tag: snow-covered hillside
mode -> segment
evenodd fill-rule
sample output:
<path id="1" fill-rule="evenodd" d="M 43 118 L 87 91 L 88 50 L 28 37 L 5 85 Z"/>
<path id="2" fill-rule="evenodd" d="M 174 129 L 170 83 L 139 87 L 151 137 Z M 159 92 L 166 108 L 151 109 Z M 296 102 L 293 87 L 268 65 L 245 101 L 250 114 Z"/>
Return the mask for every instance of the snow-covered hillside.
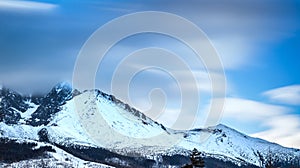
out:
<path id="1" fill-rule="evenodd" d="M 101 164 L 83 160 L 76 157 L 70 154 L 55 146 L 46 143 L 34 141 L 33 140 L 15 139 L 10 139 L 13 140 L 19 144 L 28 143 L 37 144 L 31 149 L 37 150 L 44 146 L 50 147 L 54 150 L 50 152 L 46 152 L 46 157 L 44 158 L 37 158 L 19 161 L 11 163 L 1 163 L 0 161 L 0 167 L 5 168 L 21 168 L 26 167 L 26 168 L 47 167 L 59 167 L 63 168 L 69 167 L 69 168 L 73 167 L 84 168 L 113 168 L 112 166 Z"/>
<path id="2" fill-rule="evenodd" d="M 171 156 L 177 154 L 187 156 L 189 151 L 195 148 L 201 151 L 207 156 L 239 164 L 253 164 L 259 166 L 261 163 L 259 155 L 266 157 L 270 153 L 276 154 L 276 157 L 283 159 L 287 158 L 291 159 L 300 157 L 300 151 L 297 149 L 286 148 L 279 145 L 245 135 L 223 125 L 218 125 L 213 127 L 183 131 L 179 131 L 166 128 L 162 125 L 152 120 L 139 111 L 120 101 L 113 96 L 109 95 L 97 90 L 91 90 L 82 92 L 74 91 L 69 85 L 63 84 L 59 84 L 50 91 L 46 96 L 38 98 L 26 97 L 20 95 L 7 89 L 2 89 L 0 93 L 0 110 L 1 114 L 0 121 L 0 131 L 1 137 L 35 140 L 64 146 L 77 145 L 98 148 L 103 148 L 109 151 L 123 155 L 133 154 L 157 161 L 157 156 L 166 155 Z M 203 134 L 210 134 L 209 138 L 204 142 L 200 144 L 200 136 Z M 16 103 L 12 96 L 18 98 Z"/>

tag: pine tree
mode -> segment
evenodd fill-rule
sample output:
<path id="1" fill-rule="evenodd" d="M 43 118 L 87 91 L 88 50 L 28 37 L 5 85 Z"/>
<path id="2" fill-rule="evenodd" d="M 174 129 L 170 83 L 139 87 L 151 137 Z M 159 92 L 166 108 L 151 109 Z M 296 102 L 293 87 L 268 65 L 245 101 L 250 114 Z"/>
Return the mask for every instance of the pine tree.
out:
<path id="1" fill-rule="evenodd" d="M 257 154 L 259 158 L 260 163 L 260 167 L 264 167 L 263 166 L 265 162 L 263 155 L 258 151 L 257 150 Z"/>
<path id="2" fill-rule="evenodd" d="M 191 155 L 190 160 L 191 158 L 192 166 L 195 167 L 203 167 L 201 168 L 205 167 L 205 163 L 203 158 L 201 157 L 201 153 L 195 148 L 194 148 Z"/>
<path id="3" fill-rule="evenodd" d="M 191 164 L 183 166 L 182 168 L 203 168 L 205 167 L 205 163 L 204 160 L 201 155 L 201 151 L 200 153 L 195 147 L 192 151 L 191 155 L 190 156 Z"/>

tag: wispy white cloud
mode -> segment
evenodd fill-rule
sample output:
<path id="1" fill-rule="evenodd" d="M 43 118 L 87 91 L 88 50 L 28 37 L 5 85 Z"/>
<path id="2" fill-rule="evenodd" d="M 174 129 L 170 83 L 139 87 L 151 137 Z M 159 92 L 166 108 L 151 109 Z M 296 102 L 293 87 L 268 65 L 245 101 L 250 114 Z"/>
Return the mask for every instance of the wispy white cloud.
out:
<path id="1" fill-rule="evenodd" d="M 292 86 L 287 86 L 274 89 L 264 92 L 263 95 L 267 96 L 270 100 L 278 103 L 282 103 L 292 105 L 300 105 L 300 85 L 290 85 Z"/>
<path id="2" fill-rule="evenodd" d="M 257 120 L 264 121 L 266 118 L 274 116 L 282 115 L 288 112 L 289 108 L 284 107 L 276 105 L 272 105 L 252 100 L 245 99 L 239 98 L 227 98 L 226 101 L 224 109 L 224 117 L 237 119 L 239 120 L 246 121 L 250 121 Z"/>
<path id="3" fill-rule="evenodd" d="M 57 6 L 57 5 L 49 3 L 41 2 L 30 1 L 16 0 L 1 0 L 0 3 L 0 9 L 21 10 L 52 10 L 58 7 Z"/>
<path id="4" fill-rule="evenodd" d="M 205 70 L 199 69 L 201 70 L 189 69 L 191 70 L 186 70 L 182 69 L 175 65 L 171 67 L 173 68 L 172 72 L 177 75 L 172 77 L 177 80 L 182 82 L 178 83 L 169 83 L 167 85 L 172 89 L 176 90 L 178 86 L 177 85 L 179 84 L 182 90 L 188 91 L 195 92 L 194 87 L 192 86 L 196 85 L 199 92 L 211 93 L 212 91 L 212 83 L 211 79 L 214 78 L 216 81 L 214 91 L 218 93 L 223 92 L 224 92 L 224 88 L 227 91 L 233 90 L 232 89 L 227 83 L 226 88 L 221 83 L 227 78 L 222 73 L 218 72 L 213 72 L 209 73 Z M 136 69 L 137 72 L 139 70 L 141 66 L 147 66 L 142 64 L 138 62 L 130 62 L 132 63 L 126 65 L 127 67 L 125 71 L 131 68 Z M 151 71 L 151 69 L 147 70 L 147 71 L 154 75 L 159 75 L 162 79 L 166 73 L 167 72 L 159 71 Z M 168 60 L 169 64 L 173 65 L 173 64 L 172 60 Z M 193 74 L 193 78 L 190 78 L 190 74 Z M 171 75 L 173 74 L 169 74 L 167 75 Z"/>
<path id="5" fill-rule="evenodd" d="M 227 98 L 223 113 L 225 119 L 231 119 L 239 121 L 245 124 L 248 123 L 258 123 L 257 127 L 265 127 L 268 129 L 251 134 L 251 136 L 257 137 L 289 147 L 295 147 L 300 148 L 300 121 L 299 116 L 289 114 L 291 109 L 283 106 L 277 105 L 273 105 L 252 100 L 247 99 L 235 98 Z"/>
<path id="6" fill-rule="evenodd" d="M 263 124 L 271 129 L 268 129 L 268 130 L 260 132 L 251 135 L 253 136 L 265 139 L 269 141 L 274 142 L 281 144 L 285 146 L 292 147 L 300 148 L 300 120 L 298 116 L 292 115 L 279 115 L 281 116 L 272 117 L 268 118 Z"/>
<path id="7" fill-rule="evenodd" d="M 200 93 L 211 93 L 212 91 L 212 83 L 211 78 L 215 78 L 217 82 L 216 82 L 215 86 L 214 91 L 218 93 L 223 92 L 224 92 L 224 89 L 229 90 L 231 90 L 227 84 L 227 88 L 224 88 L 224 87 L 221 82 L 222 82 L 224 77 L 221 73 L 217 73 L 213 72 L 214 73 L 208 73 L 207 71 L 201 70 L 192 70 L 191 72 L 193 73 L 197 87 Z M 193 87 L 191 86 L 195 85 L 192 80 L 187 78 L 187 76 L 188 72 L 184 71 L 177 71 L 178 77 L 182 78 L 184 82 L 180 83 L 180 84 L 184 90 L 188 90 L 192 92 L 194 92 Z M 175 86 L 171 87 L 174 88 L 175 88 Z"/>
<path id="8" fill-rule="evenodd" d="M 253 61 L 253 52 L 254 48 L 253 46 L 253 42 L 248 39 L 244 39 L 243 37 L 231 35 L 232 36 L 224 37 L 217 37 L 211 38 L 211 40 L 213 44 L 221 59 L 223 65 L 225 69 L 238 69 L 247 65 Z"/>

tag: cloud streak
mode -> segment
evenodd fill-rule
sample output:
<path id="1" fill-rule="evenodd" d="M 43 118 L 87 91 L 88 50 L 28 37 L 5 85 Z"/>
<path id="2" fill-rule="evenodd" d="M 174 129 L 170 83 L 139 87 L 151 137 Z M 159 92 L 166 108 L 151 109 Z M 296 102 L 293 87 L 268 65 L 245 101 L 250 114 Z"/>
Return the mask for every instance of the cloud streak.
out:
<path id="1" fill-rule="evenodd" d="M 266 129 L 252 134 L 250 135 L 252 136 L 260 138 L 283 145 L 289 147 L 295 147 L 300 148 L 300 121 L 299 116 L 290 114 L 291 110 L 290 108 L 278 105 L 273 105 L 252 100 L 239 98 L 227 98 L 224 110 L 224 119 L 235 120 L 244 124 L 250 123 L 253 127 L 254 123 L 258 123 L 257 127 L 266 127 Z"/>
<path id="2" fill-rule="evenodd" d="M 300 121 L 297 115 L 281 115 L 279 116 L 274 116 L 269 118 L 265 121 L 264 125 L 270 128 L 271 129 L 253 134 L 251 135 L 257 137 L 273 142 L 271 141 L 281 144 L 285 146 L 292 147 L 300 148 Z"/>
<path id="3" fill-rule="evenodd" d="M 264 92 L 263 95 L 268 97 L 271 101 L 278 103 L 288 104 L 289 105 L 300 105 L 300 85 L 290 85 L 292 86 L 287 86 L 274 89 Z"/>
<path id="4" fill-rule="evenodd" d="M 284 107 L 276 105 L 272 105 L 252 100 L 237 98 L 228 98 L 227 97 L 226 102 L 224 109 L 224 117 L 233 118 L 238 120 L 247 121 L 251 121 L 256 120 L 263 121 L 267 118 L 273 116 L 277 116 L 282 115 L 290 111 L 289 108 Z"/>
<path id="5" fill-rule="evenodd" d="M 41 2 L 30 1 L 12 0 L 1 0 L 0 3 L 0 9 L 21 10 L 44 10 L 42 11 L 48 10 L 52 10 L 58 7 L 57 5 L 49 3 Z"/>

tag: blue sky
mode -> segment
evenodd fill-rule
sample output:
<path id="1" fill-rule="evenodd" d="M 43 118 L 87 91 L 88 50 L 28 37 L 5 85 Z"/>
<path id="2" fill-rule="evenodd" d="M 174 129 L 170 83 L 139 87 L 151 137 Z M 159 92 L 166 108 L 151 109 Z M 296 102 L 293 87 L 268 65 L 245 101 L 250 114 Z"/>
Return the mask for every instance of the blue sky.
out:
<path id="1" fill-rule="evenodd" d="M 277 142 L 283 145 L 293 147 L 300 147 L 300 45 L 300 1 L 225 1 L 193 1 L 186 2 L 177 0 L 173 1 L 121 1 L 71 0 L 49 0 L 41 1 L 1 0 L 0 5 L 0 80 L 1 84 L 26 94 L 33 93 L 42 93 L 50 90 L 52 86 L 61 81 L 72 81 L 73 70 L 77 56 L 82 46 L 92 33 L 104 24 L 113 19 L 123 15 L 141 11 L 160 11 L 173 13 L 183 17 L 193 22 L 206 33 L 222 59 L 227 81 L 227 97 L 223 115 L 222 123 L 248 134 Z M 143 34 L 130 37 L 121 41 L 111 49 L 98 71 L 96 79 L 96 86 L 104 91 L 109 92 L 112 75 L 115 68 L 122 59 L 131 52 L 146 47 L 159 47 L 168 49 L 179 55 L 194 69 L 201 88 L 199 92 L 203 97 L 199 103 L 201 107 L 199 119 L 195 126 L 201 126 L 201 115 L 205 110 L 211 98 L 207 90 L 210 85 L 206 75 L 200 70 L 204 65 L 194 63 L 193 54 L 188 48 L 172 38 L 156 34 Z M 173 92 L 172 79 L 166 75 L 153 70 L 142 72 L 131 82 L 136 83 L 130 88 L 133 98 L 131 104 L 142 110 L 149 108 L 148 94 L 151 89 L 159 87 L 163 89 L 168 97 L 167 113 L 170 117 L 178 108 L 178 92 Z M 172 118 L 158 118 L 153 117 L 170 126 Z"/>

